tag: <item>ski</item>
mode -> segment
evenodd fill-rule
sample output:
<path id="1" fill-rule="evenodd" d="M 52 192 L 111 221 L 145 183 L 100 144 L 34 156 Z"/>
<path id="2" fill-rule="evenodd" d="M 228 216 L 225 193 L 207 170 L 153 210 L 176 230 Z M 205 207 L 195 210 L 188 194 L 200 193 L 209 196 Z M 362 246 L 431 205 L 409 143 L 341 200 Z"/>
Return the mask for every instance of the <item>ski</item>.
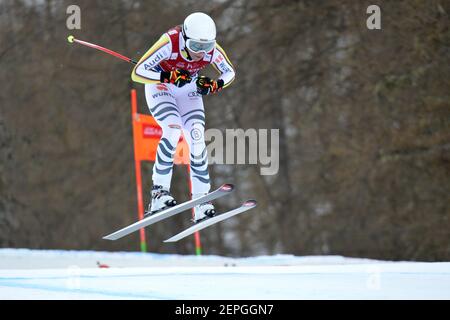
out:
<path id="1" fill-rule="evenodd" d="M 132 224 L 106 236 L 102 239 L 111 240 L 116 240 L 121 238 L 133 232 L 175 215 L 192 208 L 197 205 L 214 200 L 223 196 L 230 194 L 234 190 L 234 186 L 231 184 L 225 184 L 217 189 L 201 197 L 191 200 L 185 202 L 178 205 L 174 206 L 152 215 Z"/>
<path id="2" fill-rule="evenodd" d="M 255 200 L 247 200 L 239 207 L 232 210 L 213 217 L 200 222 L 183 231 L 168 239 L 163 242 L 175 242 L 180 240 L 198 231 L 208 227 L 219 222 L 244 212 L 256 207 L 257 203 Z"/>

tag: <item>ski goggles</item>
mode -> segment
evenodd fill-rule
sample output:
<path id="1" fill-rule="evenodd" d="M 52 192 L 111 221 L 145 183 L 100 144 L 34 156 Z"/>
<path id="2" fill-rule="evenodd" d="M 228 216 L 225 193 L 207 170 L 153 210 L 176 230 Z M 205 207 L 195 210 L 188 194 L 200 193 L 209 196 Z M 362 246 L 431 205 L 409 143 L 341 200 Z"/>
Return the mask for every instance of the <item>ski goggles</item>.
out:
<path id="1" fill-rule="evenodd" d="M 203 41 L 191 39 L 187 39 L 186 43 L 186 47 L 193 52 L 197 53 L 202 52 L 208 53 L 209 52 L 215 47 L 216 42 L 215 40 L 207 41 Z"/>

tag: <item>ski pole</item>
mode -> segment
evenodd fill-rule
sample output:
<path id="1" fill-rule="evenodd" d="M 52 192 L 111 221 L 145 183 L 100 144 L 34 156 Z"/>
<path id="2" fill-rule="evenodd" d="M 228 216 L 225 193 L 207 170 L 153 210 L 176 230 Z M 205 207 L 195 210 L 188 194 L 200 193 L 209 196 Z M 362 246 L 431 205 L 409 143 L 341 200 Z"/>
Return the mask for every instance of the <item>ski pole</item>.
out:
<path id="1" fill-rule="evenodd" d="M 85 46 L 93 48 L 104 52 L 114 56 L 125 61 L 133 64 L 137 64 L 137 61 L 129 58 L 109 49 L 105 48 L 101 46 L 84 41 L 75 38 L 74 36 L 70 35 L 67 39 L 69 43 L 71 43 L 75 42 Z"/>

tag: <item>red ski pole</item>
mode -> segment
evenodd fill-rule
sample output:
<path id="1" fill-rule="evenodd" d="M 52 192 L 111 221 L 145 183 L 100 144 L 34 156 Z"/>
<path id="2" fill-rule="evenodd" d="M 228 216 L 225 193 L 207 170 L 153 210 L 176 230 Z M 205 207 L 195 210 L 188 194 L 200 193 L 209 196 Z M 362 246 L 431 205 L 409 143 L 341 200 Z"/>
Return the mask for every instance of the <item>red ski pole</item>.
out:
<path id="1" fill-rule="evenodd" d="M 84 41 L 76 39 L 74 36 L 71 35 L 67 38 L 69 43 L 71 43 L 75 42 L 85 46 L 93 48 L 104 52 L 114 56 L 125 61 L 133 64 L 137 64 L 137 61 L 134 60 L 120 54 L 116 52 L 98 45 L 94 44 Z"/>

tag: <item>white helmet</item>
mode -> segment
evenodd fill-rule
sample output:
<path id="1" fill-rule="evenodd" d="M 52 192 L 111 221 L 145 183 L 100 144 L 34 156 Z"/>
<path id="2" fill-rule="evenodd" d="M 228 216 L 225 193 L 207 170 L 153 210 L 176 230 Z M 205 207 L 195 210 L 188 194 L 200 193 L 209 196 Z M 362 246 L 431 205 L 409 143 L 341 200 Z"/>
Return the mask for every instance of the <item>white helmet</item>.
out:
<path id="1" fill-rule="evenodd" d="M 184 21 L 182 30 L 184 39 L 186 43 L 186 47 L 190 50 L 194 52 L 203 52 L 207 53 L 213 49 L 215 45 L 216 31 L 216 27 L 214 22 L 212 18 L 206 14 L 200 12 L 196 12 L 189 15 Z"/>

